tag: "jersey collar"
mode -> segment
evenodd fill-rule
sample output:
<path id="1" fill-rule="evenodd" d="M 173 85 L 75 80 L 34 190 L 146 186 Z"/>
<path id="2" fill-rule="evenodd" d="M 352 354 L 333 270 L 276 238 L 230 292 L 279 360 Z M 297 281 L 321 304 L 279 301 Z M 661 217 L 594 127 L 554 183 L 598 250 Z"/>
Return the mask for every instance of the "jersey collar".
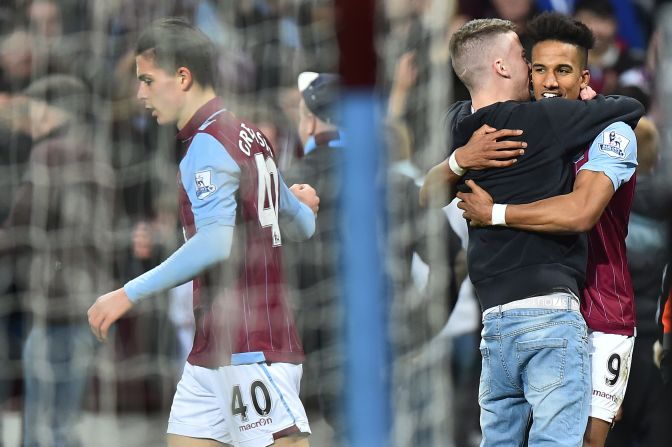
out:
<path id="1" fill-rule="evenodd" d="M 177 140 L 182 142 L 192 138 L 198 129 L 205 120 L 218 111 L 224 108 L 222 98 L 216 97 L 209 101 L 196 111 L 196 112 L 182 129 L 178 133 L 176 137 Z"/>

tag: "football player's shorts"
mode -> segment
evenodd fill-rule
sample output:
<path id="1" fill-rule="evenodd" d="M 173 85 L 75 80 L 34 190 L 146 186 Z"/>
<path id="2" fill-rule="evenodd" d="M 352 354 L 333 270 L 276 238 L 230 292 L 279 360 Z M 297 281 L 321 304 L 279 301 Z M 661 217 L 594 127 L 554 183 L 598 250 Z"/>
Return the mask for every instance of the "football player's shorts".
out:
<path id="1" fill-rule="evenodd" d="M 597 331 L 589 331 L 589 348 L 591 363 L 592 393 L 589 416 L 612 423 L 625 395 L 631 364 L 635 337 L 615 334 L 609 334 Z"/>
<path id="2" fill-rule="evenodd" d="M 304 407 L 299 398 L 300 382 L 302 374 L 302 365 L 283 363 L 261 363 L 225 366 L 217 369 L 204 368 L 186 363 L 182 377 L 178 384 L 170 414 L 167 433 L 189 437 L 213 439 L 226 444 L 243 447 L 263 447 L 274 444 L 275 439 L 295 434 L 310 434 L 310 429 Z"/>

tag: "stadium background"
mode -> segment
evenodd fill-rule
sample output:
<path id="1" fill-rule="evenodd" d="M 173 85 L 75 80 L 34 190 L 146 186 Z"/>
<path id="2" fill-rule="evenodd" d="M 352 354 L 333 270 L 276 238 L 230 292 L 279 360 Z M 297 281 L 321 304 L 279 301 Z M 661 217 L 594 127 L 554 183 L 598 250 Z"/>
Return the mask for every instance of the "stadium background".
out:
<path id="1" fill-rule="evenodd" d="M 333 375 L 317 376 L 309 364 L 326 354 L 313 351 L 308 358 L 301 390 L 314 428 L 313 445 L 469 446 L 478 444 L 478 312 L 471 303 L 462 303 L 459 316 L 445 326 L 464 277 L 464 251 L 442 212 L 426 213 L 412 205 L 413 189 L 428 168 L 445 157 L 448 143 L 443 127 L 444 110 L 467 93 L 452 73 L 447 45 L 451 32 L 470 18 L 503 17 L 520 25 L 523 37 L 525 20 L 548 8 L 571 14 L 578 7 L 601 7 L 602 1 L 483 0 L 479 1 L 423 0 L 337 1 L 311 0 L 2 0 L 0 10 L 0 218 L 5 221 L 26 169 L 32 144 L 29 126 L 12 102 L 30 82 L 52 73 L 67 73 L 82 78 L 94 93 L 90 103 L 98 150 L 115 171 L 110 235 L 100 263 L 109 273 L 109 289 L 154 266 L 180 242 L 181 233 L 176 222 L 175 151 L 173 127 L 159 128 L 135 99 L 136 86 L 133 46 L 139 31 L 154 19 L 169 16 L 185 16 L 209 35 L 219 49 L 220 92 L 231 111 L 260 125 L 280 155 L 280 170 L 289 169 L 302 154 L 296 131 L 298 107 L 297 75 L 304 70 L 342 73 L 347 144 L 341 193 L 346 231 L 341 244 L 343 306 L 327 319 L 343 336 L 342 357 Z M 668 226 L 670 204 L 671 130 L 672 11 L 662 2 L 651 0 L 609 0 L 614 15 L 595 22 L 606 56 L 592 61 L 593 85 L 602 93 L 625 93 L 641 99 L 660 133 L 658 150 L 650 156 L 650 190 L 638 197 L 628 246 L 638 302 L 639 335 L 631 382 L 636 384 L 646 410 L 611 434 L 609 445 L 665 445 L 656 417 L 658 382 L 649 349 L 657 330 L 653 314 L 662 267 L 669 257 Z M 90 445 L 161 445 L 170 403 L 190 339 L 189 291 L 179 288 L 138 306 L 117 325 L 112 342 L 97 348 L 90 372 L 79 430 Z M 29 268 L 24 258 L 4 249 L 0 262 L 0 438 L 6 446 L 17 446 L 21 435 L 23 344 L 30 325 L 40 324 L 26 303 L 42 299 L 23 281 Z M 341 386 L 345 377 L 347 435 L 342 439 L 322 420 L 316 390 L 326 382 Z M 293 304 L 302 331 L 309 335 L 320 308 L 298 296 Z M 289 287 L 293 286 L 292 248 L 286 257 Z M 3 241 L 19 237 L 3 229 Z"/>

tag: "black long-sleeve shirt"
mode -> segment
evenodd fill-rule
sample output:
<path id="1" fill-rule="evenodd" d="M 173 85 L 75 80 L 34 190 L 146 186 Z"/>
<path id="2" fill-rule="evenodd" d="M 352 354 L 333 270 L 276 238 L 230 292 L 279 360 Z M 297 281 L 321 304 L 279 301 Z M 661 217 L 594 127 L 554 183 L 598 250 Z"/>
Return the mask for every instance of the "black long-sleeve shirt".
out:
<path id="1" fill-rule="evenodd" d="M 458 189 L 467 190 L 464 180 L 472 179 L 491 194 L 496 203 L 517 204 L 528 203 L 571 192 L 574 179 L 573 160 L 607 125 L 621 120 L 634 127 L 644 112 L 643 106 L 631 97 L 598 97 L 590 101 L 580 101 L 553 99 L 534 102 L 519 102 L 511 101 L 496 103 L 465 117 L 465 104 L 454 106 L 451 112 L 456 119 L 452 121 L 453 149 L 464 145 L 475 131 L 484 124 L 500 129 L 523 129 L 523 136 L 512 138 L 528 142 L 525 154 L 518 158 L 518 162 L 509 168 L 469 171 L 458 185 Z M 578 297 L 584 281 L 587 257 L 587 243 L 583 234 L 560 235 L 537 233 L 497 226 L 469 229 L 468 265 L 469 273 L 483 309 L 531 296 L 546 294 L 556 290 L 571 289 Z"/>

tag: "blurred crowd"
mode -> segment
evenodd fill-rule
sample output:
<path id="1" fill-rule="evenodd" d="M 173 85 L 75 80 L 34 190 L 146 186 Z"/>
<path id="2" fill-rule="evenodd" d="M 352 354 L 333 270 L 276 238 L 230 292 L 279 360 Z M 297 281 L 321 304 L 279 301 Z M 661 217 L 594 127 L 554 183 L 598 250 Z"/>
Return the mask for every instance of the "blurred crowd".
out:
<path id="1" fill-rule="evenodd" d="M 257 124 L 277 151 L 281 169 L 302 182 L 305 177 L 297 79 L 300 72 L 339 73 L 335 2 L 322 0 L 5 0 L 0 5 L 0 191 L 0 220 L 6 223 L 0 233 L 0 411 L 29 411 L 33 392 L 45 381 L 59 382 L 67 374 L 66 396 L 79 396 L 86 411 L 166 413 L 193 333 L 189 287 L 173 289 L 164 297 L 145 301 L 119 322 L 112 342 L 102 346 L 87 339 L 86 309 L 99 294 L 154 267 L 182 241 L 177 221 L 176 150 L 173 126 L 159 127 L 136 99 L 134 45 L 139 31 L 157 17 L 186 16 L 215 42 L 218 50 L 219 92 L 234 113 Z M 645 105 L 650 123 L 639 136 L 639 161 L 636 193 L 627 244 L 636 297 L 638 328 L 629 387 L 621 416 L 607 446 L 669 445 L 660 438 L 665 422 L 657 419 L 662 382 L 651 349 L 660 332 L 656 318 L 663 268 L 670 259 L 671 177 L 670 117 L 665 117 L 666 80 L 659 76 L 672 28 L 672 10 L 665 15 L 665 1 L 645 0 L 379 0 L 377 16 L 378 90 L 384 107 L 381 130 L 387 148 L 389 305 L 392 354 L 393 437 L 399 445 L 442 446 L 469 446 L 478 444 L 478 400 L 480 310 L 469 286 L 465 264 L 464 221 L 453 217 L 456 210 L 429 212 L 417 206 L 418 188 L 427 169 L 447 157 L 449 146 L 443 116 L 451 103 L 469 96 L 451 69 L 448 42 L 453 31 L 472 18 L 499 17 L 515 22 L 525 46 L 525 22 L 543 10 L 557 10 L 585 22 L 597 38 L 589 57 L 592 88 L 599 93 L 632 95 Z M 293 303 L 308 354 L 301 391 L 308 410 L 322 411 L 337 433 L 342 427 L 328 401 L 341 387 L 342 350 L 337 340 L 342 319 L 338 270 L 339 233 L 335 223 L 311 251 L 289 246 L 286 264 L 289 286 L 297 290 Z M 338 203 L 339 185 L 328 162 L 315 178 L 324 184 L 318 194 L 328 202 Z M 49 340 L 82 340 L 82 345 L 61 354 L 39 342 L 55 327 L 64 332 Z M 300 275 L 312 261 L 317 280 L 306 286 Z M 35 99 L 63 113 L 37 110 Z M 54 396 L 53 406 L 80 400 Z M 30 418 L 25 418 L 24 436 L 33 431 Z"/>

